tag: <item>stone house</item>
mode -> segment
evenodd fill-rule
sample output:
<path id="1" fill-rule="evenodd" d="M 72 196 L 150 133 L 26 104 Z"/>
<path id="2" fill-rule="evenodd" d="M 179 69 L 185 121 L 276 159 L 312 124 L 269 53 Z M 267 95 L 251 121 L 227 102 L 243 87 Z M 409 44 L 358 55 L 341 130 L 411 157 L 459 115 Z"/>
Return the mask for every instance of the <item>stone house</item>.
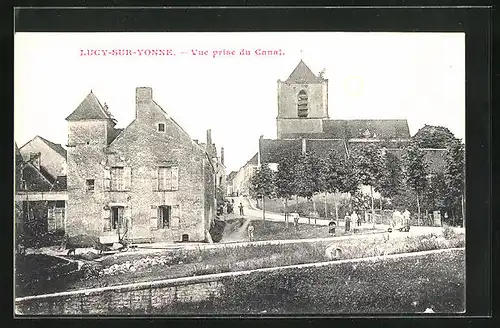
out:
<path id="1" fill-rule="evenodd" d="M 64 234 L 65 222 L 65 211 L 67 195 L 66 192 L 66 176 L 53 177 L 41 164 L 41 158 L 48 157 L 46 153 L 37 153 L 24 160 L 20 150 L 15 143 L 15 224 L 17 237 L 23 236 L 23 243 L 28 246 L 43 245 L 51 242 L 48 239 L 48 234 L 55 233 L 60 235 Z"/>
<path id="2" fill-rule="evenodd" d="M 211 241 L 209 231 L 215 212 L 216 164 L 215 146 L 207 139 L 207 144 L 213 147 L 204 147 L 196 142 L 154 101 L 152 88 L 140 87 L 136 89 L 136 108 L 135 119 L 124 129 L 116 129 L 116 121 L 106 107 L 102 105 L 91 91 L 78 107 L 66 118 L 68 122 L 68 193 L 67 236 L 89 235 L 100 239 L 101 243 L 111 243 L 123 238 L 133 242 L 172 242 L 185 240 L 196 241 Z"/>
<path id="3" fill-rule="evenodd" d="M 232 190 L 234 196 L 250 196 L 250 188 L 251 184 L 250 180 L 258 166 L 258 155 L 257 153 L 248 161 L 242 166 L 232 178 Z"/>
<path id="4" fill-rule="evenodd" d="M 54 178 L 62 176 L 66 176 L 66 159 L 67 153 L 61 144 L 54 143 L 40 136 L 37 136 L 22 146 L 19 150 L 25 162 L 29 160 L 39 162 L 35 164 L 41 167 Z"/>

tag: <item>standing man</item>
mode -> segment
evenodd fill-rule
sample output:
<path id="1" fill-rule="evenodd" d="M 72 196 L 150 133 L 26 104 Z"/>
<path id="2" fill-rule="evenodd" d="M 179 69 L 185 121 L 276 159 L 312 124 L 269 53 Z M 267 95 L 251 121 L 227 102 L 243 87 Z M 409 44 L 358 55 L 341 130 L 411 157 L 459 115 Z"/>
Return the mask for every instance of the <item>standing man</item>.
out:
<path id="1" fill-rule="evenodd" d="M 239 208 L 239 212 L 241 216 L 244 216 L 243 206 L 241 202 L 240 201 Z"/>
<path id="2" fill-rule="evenodd" d="M 346 232 L 350 231 L 350 227 L 351 219 L 349 215 L 346 215 L 345 218 L 345 232 Z"/>
<path id="3" fill-rule="evenodd" d="M 249 241 L 254 241 L 254 227 L 251 222 L 250 220 L 249 226 L 248 224 L 247 230 Z"/>
<path id="4" fill-rule="evenodd" d="M 407 208 L 406 210 L 405 208 L 404 214 L 403 212 L 403 217 L 404 221 L 403 226 L 406 227 L 410 225 L 410 213 Z"/>

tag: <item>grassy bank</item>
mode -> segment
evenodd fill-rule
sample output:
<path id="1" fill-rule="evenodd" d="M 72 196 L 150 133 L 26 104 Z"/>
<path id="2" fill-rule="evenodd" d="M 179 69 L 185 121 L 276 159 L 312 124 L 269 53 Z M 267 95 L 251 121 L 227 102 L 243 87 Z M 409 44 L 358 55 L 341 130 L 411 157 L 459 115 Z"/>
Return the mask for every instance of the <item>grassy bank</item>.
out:
<path id="1" fill-rule="evenodd" d="M 165 309 L 157 309 L 152 313 L 191 314 L 227 314 L 231 315 L 252 314 L 315 314 L 384 313 L 421 313 L 429 308 L 438 313 L 455 313 L 464 311 L 465 277 L 465 250 L 454 250 L 452 251 L 419 255 L 414 257 L 399 257 L 359 262 L 341 263 L 331 266 L 283 269 L 264 273 L 259 272 L 243 276 L 225 277 L 222 282 L 224 286 L 221 296 L 204 302 L 185 304 L 174 304 Z M 135 313 L 124 311 L 128 314 Z"/>
<path id="2" fill-rule="evenodd" d="M 306 224 L 299 224 L 297 231 L 291 222 L 287 228 L 285 222 L 277 222 L 257 220 L 252 220 L 252 224 L 254 225 L 255 229 L 254 235 L 256 240 L 277 240 L 298 239 L 321 238 L 327 238 L 332 236 L 328 231 L 328 226 L 318 226 Z M 336 232 L 336 236 L 341 236 L 356 235 L 361 233 L 374 232 L 376 231 L 372 225 L 364 225 L 359 228 L 359 232 L 355 233 L 353 231 L 354 225 L 351 229 L 351 231 L 345 232 L 345 227 L 337 227 Z M 314 224 L 314 219 L 310 221 Z"/>
<path id="3" fill-rule="evenodd" d="M 47 284 L 43 292 L 47 293 L 59 291 L 101 287 L 132 283 L 225 272 L 246 270 L 327 261 L 326 248 L 331 245 L 342 249 L 342 259 L 366 257 L 378 255 L 420 251 L 444 248 L 464 247 L 465 239 L 463 234 L 448 233 L 446 238 L 433 235 L 429 235 L 407 238 L 405 234 L 392 234 L 388 240 L 384 239 L 382 235 L 375 235 L 359 239 L 349 239 L 330 242 L 297 243 L 277 245 L 251 245 L 235 247 L 227 247 L 211 249 L 183 250 L 167 250 L 147 256 L 132 253 L 119 256 L 111 256 L 103 258 L 101 262 L 87 261 L 82 276 L 72 280 L 62 281 L 58 285 Z"/>

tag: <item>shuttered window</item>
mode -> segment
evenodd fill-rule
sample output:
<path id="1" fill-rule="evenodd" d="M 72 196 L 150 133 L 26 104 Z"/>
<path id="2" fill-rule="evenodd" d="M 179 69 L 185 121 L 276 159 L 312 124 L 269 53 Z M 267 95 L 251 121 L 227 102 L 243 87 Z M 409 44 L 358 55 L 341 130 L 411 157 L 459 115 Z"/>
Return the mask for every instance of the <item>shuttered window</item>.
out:
<path id="1" fill-rule="evenodd" d="M 103 231 L 106 232 L 111 231 L 111 213 L 110 209 L 103 209 L 102 212 L 102 223 Z"/>
<path id="2" fill-rule="evenodd" d="M 178 190 L 178 167 L 158 167 L 157 182 L 158 185 L 157 188 L 160 191 L 174 191 Z"/>
<path id="3" fill-rule="evenodd" d="M 157 230 L 158 228 L 158 210 L 157 206 L 153 205 L 151 205 L 150 212 L 150 229 L 153 230 Z"/>
<path id="4" fill-rule="evenodd" d="M 307 117 L 308 115 L 308 98 L 307 93 L 303 90 L 302 90 L 298 93 L 297 100 L 297 105 L 298 113 L 298 117 Z"/>
<path id="5" fill-rule="evenodd" d="M 104 173 L 104 190 L 119 191 L 129 191 L 131 188 L 131 167 L 113 167 L 111 168 L 105 168 Z"/>
<path id="6" fill-rule="evenodd" d="M 178 205 L 175 205 L 171 206 L 171 225 L 172 229 L 179 229 L 180 227 L 180 206 Z"/>

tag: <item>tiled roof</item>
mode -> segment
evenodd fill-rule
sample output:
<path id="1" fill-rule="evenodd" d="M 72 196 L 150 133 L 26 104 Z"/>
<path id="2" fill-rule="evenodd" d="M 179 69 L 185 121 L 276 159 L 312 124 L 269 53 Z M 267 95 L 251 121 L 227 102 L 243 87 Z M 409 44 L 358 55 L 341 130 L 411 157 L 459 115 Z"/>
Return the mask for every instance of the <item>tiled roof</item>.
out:
<path id="1" fill-rule="evenodd" d="M 63 148 L 61 144 L 56 144 L 40 136 L 37 137 L 39 138 L 44 142 L 52 149 L 66 159 L 67 155 L 67 153 L 66 149 Z"/>
<path id="2" fill-rule="evenodd" d="M 105 110 L 95 95 L 91 91 L 86 97 L 79 105 L 66 119 L 68 121 L 75 121 L 91 119 L 108 119 L 114 121 L 114 120 L 109 111 Z"/>
<path id="3" fill-rule="evenodd" d="M 245 164 L 247 165 L 258 165 L 258 153 L 255 153 L 253 157 Z"/>
<path id="4" fill-rule="evenodd" d="M 394 119 L 392 120 L 323 120 L 323 131 L 328 134 L 332 135 L 333 138 L 343 138 L 348 139 L 355 138 L 364 139 L 362 138 L 385 139 L 410 139 L 410 133 L 407 120 L 402 120 Z"/>
<path id="5" fill-rule="evenodd" d="M 17 145 L 17 143 L 15 143 L 15 156 L 16 160 L 22 160 L 22 156 L 19 149 Z"/>
<path id="6" fill-rule="evenodd" d="M 238 172 L 237 171 L 233 171 L 228 175 L 227 180 L 228 182 L 232 181 Z"/>
<path id="7" fill-rule="evenodd" d="M 280 138 L 281 139 L 299 139 L 303 138 L 308 139 L 335 139 L 332 134 L 326 133 L 283 133 Z"/>
<path id="8" fill-rule="evenodd" d="M 67 177 L 65 176 L 58 176 L 52 187 L 52 191 L 66 191 L 67 189 Z"/>
<path id="9" fill-rule="evenodd" d="M 260 163 L 278 163 L 279 159 L 292 153 L 300 154 L 302 150 L 302 141 L 299 139 L 289 140 L 285 139 L 285 140 L 280 139 L 276 140 L 266 139 L 259 139 Z"/>
<path id="10" fill-rule="evenodd" d="M 286 82 L 291 83 L 295 83 L 299 84 L 306 83 L 319 83 L 323 82 L 323 80 L 315 75 L 305 63 L 301 60 L 300 61 L 296 67 L 286 81 Z"/>
<path id="11" fill-rule="evenodd" d="M 25 187 L 20 190 L 31 191 L 50 191 L 52 187 L 52 184 L 42 172 L 42 171 L 37 169 L 37 168 L 29 162 L 24 165 L 22 174 L 25 186 Z"/>
<path id="12" fill-rule="evenodd" d="M 339 158 L 343 158 L 347 155 L 345 141 L 340 139 L 325 139 L 323 140 L 306 140 L 306 150 L 314 152 L 317 156 L 324 157 L 328 156 L 332 149 L 337 155 L 338 153 Z"/>

